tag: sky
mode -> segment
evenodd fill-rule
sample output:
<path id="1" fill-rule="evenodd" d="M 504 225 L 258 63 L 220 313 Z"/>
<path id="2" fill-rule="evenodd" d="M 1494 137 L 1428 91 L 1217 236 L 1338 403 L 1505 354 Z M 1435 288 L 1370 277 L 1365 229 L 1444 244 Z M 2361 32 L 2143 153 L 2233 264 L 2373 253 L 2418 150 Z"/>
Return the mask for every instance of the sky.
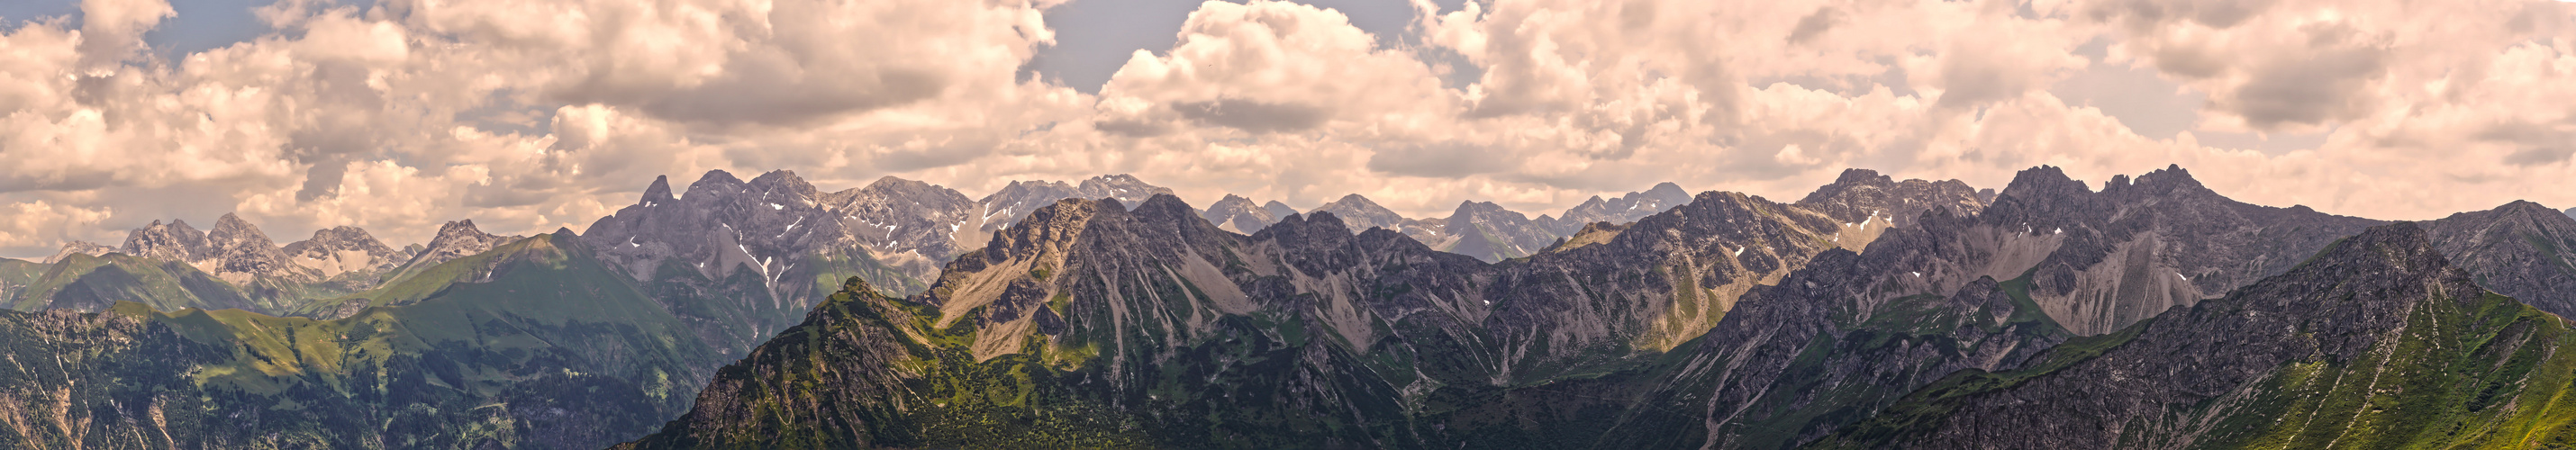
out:
<path id="1" fill-rule="evenodd" d="M 236 212 L 284 243 L 329 226 L 357 225 L 396 245 L 425 241 L 441 222 L 468 218 L 499 234 L 578 229 L 633 202 L 656 175 L 685 184 L 711 168 L 749 174 L 788 168 L 827 191 L 857 187 L 888 175 L 939 183 L 978 198 L 1013 180 L 1076 180 L 1102 174 L 1131 173 L 1203 206 L 1228 193 L 1306 208 L 1355 192 L 1412 217 L 1443 217 L 1462 200 L 1493 201 L 1534 216 L 1662 182 L 1793 200 L 1850 167 L 2001 189 L 2018 170 L 2046 164 L 2095 182 L 2179 164 L 2216 191 L 2246 202 L 2384 219 L 2429 219 L 2521 200 L 2576 207 L 2576 4 L 2543 0 L 2377 1 L 2351 0 L 1441 0 L 1187 1 L 1165 0 L 534 0 L 459 2 L 436 0 L 16 0 L 0 3 L 0 256 L 44 257 L 70 238 L 116 244 L 131 227 L 174 218 L 200 224 Z"/>

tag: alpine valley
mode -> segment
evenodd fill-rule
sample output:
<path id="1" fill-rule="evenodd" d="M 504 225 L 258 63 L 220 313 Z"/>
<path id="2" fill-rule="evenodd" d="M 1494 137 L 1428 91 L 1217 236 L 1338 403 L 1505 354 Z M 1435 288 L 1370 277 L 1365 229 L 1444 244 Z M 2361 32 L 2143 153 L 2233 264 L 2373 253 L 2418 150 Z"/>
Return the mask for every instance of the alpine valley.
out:
<path id="1" fill-rule="evenodd" d="M 1301 211 L 1280 200 L 1228 195 L 1202 209 L 1132 175 L 1013 183 L 981 197 L 894 176 L 829 193 L 785 170 L 744 178 L 714 170 L 681 188 L 653 179 L 634 202 L 580 230 L 500 237 L 459 219 L 422 244 L 386 243 L 358 227 L 327 228 L 283 246 L 240 216 L 222 215 L 204 232 L 181 220 L 152 221 L 115 245 L 73 241 L 45 260 L 0 262 L 0 449 L 1413 448 L 2550 448 L 2576 445 L 2576 328 L 2576 214 L 2524 201 L 2423 222 L 2393 222 L 2236 202 L 2177 167 L 2090 184 L 2043 165 L 1987 190 L 1954 180 L 1902 180 L 1855 168 L 1793 202 L 1717 190 L 1693 195 L 1672 182 L 1534 217 L 1492 202 L 1462 202 L 1445 218 L 1409 218 L 1355 193 Z"/>

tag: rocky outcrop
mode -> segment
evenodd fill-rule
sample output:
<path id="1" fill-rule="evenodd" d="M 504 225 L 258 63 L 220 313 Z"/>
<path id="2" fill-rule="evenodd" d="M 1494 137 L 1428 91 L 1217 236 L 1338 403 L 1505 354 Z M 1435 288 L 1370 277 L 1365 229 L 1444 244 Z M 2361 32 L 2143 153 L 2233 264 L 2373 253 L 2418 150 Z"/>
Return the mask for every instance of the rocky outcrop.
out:
<path id="1" fill-rule="evenodd" d="M 820 206 L 840 223 L 840 229 L 879 260 L 916 279 L 936 278 L 939 266 L 983 239 L 981 217 L 977 216 L 977 203 L 954 190 L 932 184 L 888 176 L 863 187 L 824 195 Z"/>
<path id="2" fill-rule="evenodd" d="M 1930 181 L 1910 179 L 1899 182 L 1870 169 L 1847 169 L 1834 182 L 1821 187 L 1796 203 L 1799 207 L 1822 213 L 1845 224 L 1845 239 L 1838 242 L 1848 249 L 1859 251 L 1888 228 L 1910 226 L 1916 218 L 1931 210 L 1942 210 L 1953 216 L 1973 216 L 1983 209 L 1991 195 L 1981 197 L 1966 184 L 1957 180 Z"/>
<path id="3" fill-rule="evenodd" d="M 1488 262 L 1498 262 L 1505 259 L 1524 257 L 1538 253 L 1559 237 L 1520 213 L 1506 209 L 1492 202 L 1462 202 L 1441 228 L 1452 242 L 1440 247 L 1445 251 L 1467 255 Z"/>
<path id="4" fill-rule="evenodd" d="M 1174 194 L 1171 189 L 1152 185 L 1128 174 L 1099 175 L 1082 181 L 1076 189 L 1086 198 L 1114 198 L 1120 200 L 1121 204 L 1133 206 L 1142 204 L 1153 196 Z"/>
<path id="5" fill-rule="evenodd" d="M 1692 195 L 1673 183 L 1664 181 L 1643 192 L 1631 192 L 1614 199 L 1605 199 L 1595 196 L 1555 217 L 1542 216 L 1533 222 L 1558 236 L 1572 236 L 1589 224 L 1603 222 L 1618 224 L 1633 222 L 1691 201 Z"/>
<path id="6" fill-rule="evenodd" d="M 813 186 L 789 171 L 773 171 L 746 181 L 720 170 L 709 172 L 689 185 L 684 195 L 673 195 L 666 178 L 656 178 L 637 202 L 593 223 L 580 237 L 607 263 L 690 323 L 706 340 L 727 351 L 743 351 L 794 323 L 834 287 L 817 281 L 864 275 L 878 284 L 901 290 L 917 282 L 874 259 L 862 240 L 876 238 L 852 234 L 843 224 L 861 221 L 826 208 L 833 207 Z M 855 195 L 836 198 L 855 208 L 891 207 L 907 200 L 888 198 L 870 199 Z M 898 181 L 886 184 L 878 193 L 927 188 Z"/>
<path id="7" fill-rule="evenodd" d="M 1397 232 L 1433 248 L 1448 248 L 1456 243 L 1456 237 L 1445 231 L 1447 221 L 1439 219 L 1408 219 L 1358 194 L 1350 194 L 1316 208 L 1311 212 L 1333 214 L 1356 234 L 1372 228 L 1382 228 Z"/>
<path id="8" fill-rule="evenodd" d="M 409 260 L 411 256 L 389 247 L 364 230 L 353 226 L 341 226 L 316 231 L 311 239 L 288 244 L 280 250 L 296 263 L 317 272 L 325 278 L 335 278 L 344 275 L 368 275 L 389 272 Z"/>
<path id="9" fill-rule="evenodd" d="M 1597 222 L 1586 226 L 1570 236 L 1560 239 L 1542 252 L 1554 252 L 1568 250 L 1588 245 L 1607 243 L 1630 227 L 1634 223 L 1621 223 Z"/>
<path id="10" fill-rule="evenodd" d="M 207 259 L 212 252 L 206 234 L 177 219 L 167 223 L 156 220 L 146 226 L 131 231 L 118 251 L 130 255 L 168 261 L 195 262 Z"/>
<path id="11" fill-rule="evenodd" d="M 2450 264 L 2420 225 L 2402 223 L 2378 227 L 2341 241 L 2284 274 L 2259 281 L 2218 299 L 2171 311 L 2117 334 L 2069 342 L 2037 358 L 2045 361 L 2025 370 L 1958 373 L 1818 445 L 1825 448 L 2222 448 L 2277 447 L 2437 448 L 2540 447 L 2575 434 L 2560 422 L 2539 419 L 2561 404 L 2570 389 L 2565 372 L 2542 369 L 2576 362 L 2562 347 L 2571 341 L 2566 322 L 2477 287 L 2470 274 Z"/>
<path id="12" fill-rule="evenodd" d="M 2186 306 L 2286 270 L 2334 240 L 2380 223 L 2374 220 L 2324 214 L 2305 207 L 2275 208 L 2236 202 L 2205 188 L 2180 167 L 2169 167 L 2133 179 L 2116 175 L 2099 193 L 2049 167 L 2023 171 L 1978 218 L 2004 247 L 2028 242 L 2043 257 L 2032 266 L 2031 297 L 2057 321 L 2081 336 L 2107 333 L 2176 306 Z"/>
<path id="13" fill-rule="evenodd" d="M 2491 210 L 2459 213 L 2424 224 L 2436 247 L 2455 265 L 2467 271 L 2482 287 L 2511 297 L 2537 308 L 2563 317 L 2576 316 L 2576 266 L 2569 263 L 2576 258 L 2576 221 L 2558 211 L 2528 201 L 2516 201 Z"/>
<path id="14" fill-rule="evenodd" d="M 74 254 L 93 256 L 101 256 L 111 252 L 116 252 L 115 248 L 91 242 L 78 240 L 71 240 L 65 242 L 62 248 L 55 254 L 39 261 L 44 264 L 52 264 L 63 260 Z"/>
<path id="15" fill-rule="evenodd" d="M 499 236 L 481 232 L 470 218 L 444 223 L 431 240 L 417 250 L 408 252 L 413 255 L 401 264 L 397 272 L 410 272 L 435 266 L 448 261 L 485 252 L 504 244 L 521 239 L 515 236 Z"/>
<path id="16" fill-rule="evenodd" d="M 237 284 L 248 284 L 257 279 L 271 279 L 302 283 L 321 281 L 321 273 L 292 262 L 281 248 L 257 228 L 234 214 L 227 213 L 219 218 L 215 227 L 205 234 L 205 252 L 197 263 L 203 266 L 211 266 L 210 272 Z"/>
<path id="17" fill-rule="evenodd" d="M 1254 233 L 1288 215 L 1297 213 L 1294 209 L 1276 201 L 1271 201 L 1264 205 L 1256 205 L 1248 198 L 1228 194 L 1222 199 L 1211 205 L 1200 215 L 1206 220 L 1228 231 L 1245 234 Z"/>
<path id="18" fill-rule="evenodd" d="M 1154 195 L 1173 193 L 1170 189 L 1151 185 L 1131 175 L 1118 174 L 1096 176 L 1076 184 L 1053 181 L 1013 181 L 1003 189 L 978 200 L 983 231 L 990 232 L 1001 230 L 1039 209 L 1065 198 L 1103 199 L 1116 197 L 1125 205 L 1137 205 Z"/>

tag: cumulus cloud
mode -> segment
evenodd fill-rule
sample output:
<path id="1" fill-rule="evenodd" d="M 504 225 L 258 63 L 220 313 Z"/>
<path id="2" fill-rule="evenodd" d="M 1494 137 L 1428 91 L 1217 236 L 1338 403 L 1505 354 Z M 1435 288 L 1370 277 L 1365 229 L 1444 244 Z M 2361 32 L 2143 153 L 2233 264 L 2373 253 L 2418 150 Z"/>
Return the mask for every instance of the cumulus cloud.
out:
<path id="1" fill-rule="evenodd" d="M 1129 172 L 1203 202 L 1231 193 L 1310 207 L 1355 192 L 1412 216 L 1438 217 L 1462 200 L 1494 201 L 1535 214 L 1663 181 L 1793 199 L 1849 166 L 1998 187 L 2018 169 L 2048 163 L 2093 180 L 2181 163 L 2219 191 L 2250 201 L 2388 218 L 2427 218 L 2522 198 L 2576 207 L 2576 109 L 2576 5 L 2543 1 L 2369 2 L 2342 0 L 2069 0 L 1883 1 L 1489 0 L 1448 9 L 1420 0 L 1402 36 L 1370 35 L 1341 11 L 1272 0 L 1197 4 L 1167 50 L 1135 52 L 1094 96 L 1023 74 L 1038 49 L 1055 41 L 1042 16 L 1051 1 L 611 0 L 280 2 L 257 11 L 276 33 L 171 59 L 151 56 L 140 37 L 174 14 L 163 0 L 84 0 L 82 17 L 36 20 L 0 36 L 0 204 L 0 250 L 42 255 L 63 239 L 109 239 L 149 220 L 239 212 L 287 238 L 317 227 L 357 224 L 393 241 L 420 241 L 442 221 L 470 217 L 501 233 L 579 227 L 629 201 L 653 176 L 794 169 L 825 189 L 854 187 L 889 173 L 982 194 L 1014 179 L 1070 179 Z M 2156 92 L 2067 101 L 2048 89 L 2108 73 L 2157 78 Z M 2138 133 L 2122 123 L 2129 99 L 2196 107 L 2197 122 Z M 2202 143 L 2223 136 L 2301 136 L 2315 148 L 2245 152 Z"/>
<path id="2" fill-rule="evenodd" d="M 22 251 L 46 251 L 61 245 L 59 237 L 66 232 L 93 227 L 110 215 L 112 209 L 103 207 L 91 208 L 55 204 L 47 201 L 38 201 L 0 204 L 0 248 L 15 249 Z"/>

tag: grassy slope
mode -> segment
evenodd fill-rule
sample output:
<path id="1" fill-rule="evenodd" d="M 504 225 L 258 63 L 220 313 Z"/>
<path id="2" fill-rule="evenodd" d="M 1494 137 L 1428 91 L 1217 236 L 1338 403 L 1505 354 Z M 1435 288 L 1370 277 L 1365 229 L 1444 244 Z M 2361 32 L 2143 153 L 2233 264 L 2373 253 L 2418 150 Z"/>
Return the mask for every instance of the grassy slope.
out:
<path id="1" fill-rule="evenodd" d="M 581 249 L 558 247 L 545 235 L 496 249 L 480 258 L 505 258 L 506 271 L 488 283 L 450 283 L 404 305 L 372 308 L 338 321 L 266 316 L 235 310 L 158 312 L 148 304 L 119 303 L 112 313 L 166 326 L 185 346 L 220 349 L 200 363 L 154 370 L 186 374 L 183 390 L 202 400 L 166 414 L 199 417 L 250 417 L 246 420 L 169 427 L 177 442 L 219 446 L 369 448 L 469 448 L 490 444 L 531 448 L 591 448 L 639 436 L 687 406 L 706 371 L 721 362 L 680 323 L 615 274 L 583 255 Z M 484 262 L 459 260 L 457 266 Z"/>
<path id="2" fill-rule="evenodd" d="M 2576 448 L 2576 377 L 2576 356 L 2562 350 L 2576 338 L 2564 320 L 2499 295 L 2485 294 L 2473 302 L 2427 301 L 2407 318 L 2407 328 L 2395 339 L 2381 341 L 2354 362 L 2310 361 L 2282 365 L 2252 384 L 2251 401 L 2199 405 L 2189 413 L 2213 414 L 2223 419 L 2190 444 L 2203 448 L 2315 448 L 2327 446 L 2361 448 Z M 1973 395 L 2007 389 L 2096 357 L 2131 340 L 2153 321 L 2136 324 L 2118 333 L 2076 339 L 2051 350 L 2044 361 L 2022 370 L 1997 373 L 1963 371 L 1912 394 L 1880 414 L 1812 446 L 1819 448 L 1884 448 L 1937 428 L 1948 414 Z M 2172 445 L 2178 437 L 2131 433 L 2122 437 L 2122 446 Z"/>
<path id="3" fill-rule="evenodd" d="M 138 302 L 161 310 L 247 308 L 256 308 L 257 304 L 243 290 L 184 263 L 153 260 L 116 253 L 101 256 L 74 254 L 44 269 L 43 273 L 35 277 L 6 304 L 11 310 L 30 311 L 70 307 L 96 311 L 120 301 Z"/>

